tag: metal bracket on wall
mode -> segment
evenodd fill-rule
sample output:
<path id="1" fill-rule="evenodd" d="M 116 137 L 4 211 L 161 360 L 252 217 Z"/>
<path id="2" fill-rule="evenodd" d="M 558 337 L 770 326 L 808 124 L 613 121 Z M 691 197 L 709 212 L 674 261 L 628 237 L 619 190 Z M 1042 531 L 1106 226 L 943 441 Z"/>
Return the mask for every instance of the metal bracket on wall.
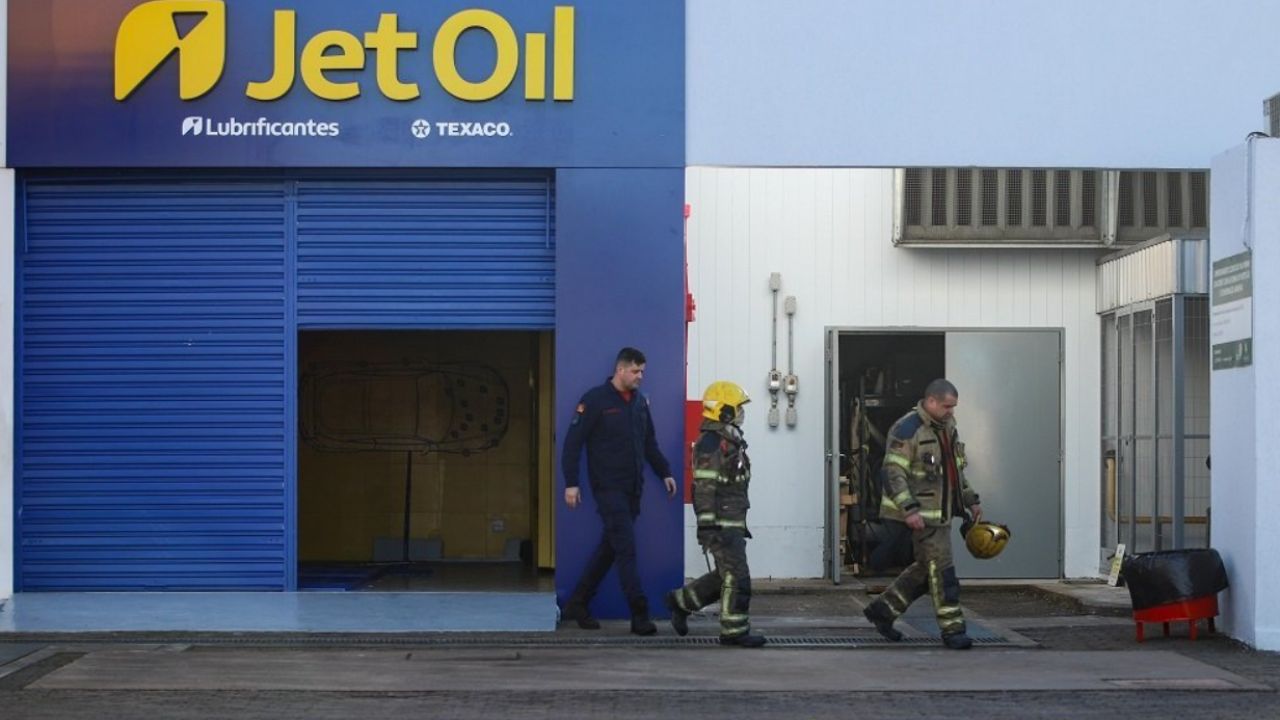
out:
<path id="1" fill-rule="evenodd" d="M 798 391 L 798 378 L 794 371 L 794 327 L 793 322 L 796 311 L 796 297 L 788 296 L 785 301 L 784 306 L 788 319 L 788 373 L 783 380 L 783 390 L 788 398 L 788 407 L 786 411 L 786 423 L 788 427 L 795 427 L 797 423 L 797 413 L 795 407 L 795 402 Z"/>
<path id="2" fill-rule="evenodd" d="M 767 386 L 770 397 L 770 408 L 768 412 L 768 427 L 773 428 L 778 427 L 780 422 L 778 406 L 778 394 L 782 387 L 782 375 L 777 368 L 777 314 L 778 296 L 781 286 L 781 277 L 779 272 L 770 274 L 769 285 L 772 296 L 772 334 L 771 367 L 767 379 Z"/>

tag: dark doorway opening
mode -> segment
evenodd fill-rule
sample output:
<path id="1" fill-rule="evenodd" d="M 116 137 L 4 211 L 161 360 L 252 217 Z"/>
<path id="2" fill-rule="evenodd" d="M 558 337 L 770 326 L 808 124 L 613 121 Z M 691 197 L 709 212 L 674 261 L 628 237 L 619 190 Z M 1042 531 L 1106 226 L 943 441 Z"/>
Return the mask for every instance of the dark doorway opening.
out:
<path id="1" fill-rule="evenodd" d="M 304 591 L 532 591 L 553 589 L 550 506 L 551 333 L 503 331 L 305 331 L 299 335 L 298 464 L 298 588 Z"/>

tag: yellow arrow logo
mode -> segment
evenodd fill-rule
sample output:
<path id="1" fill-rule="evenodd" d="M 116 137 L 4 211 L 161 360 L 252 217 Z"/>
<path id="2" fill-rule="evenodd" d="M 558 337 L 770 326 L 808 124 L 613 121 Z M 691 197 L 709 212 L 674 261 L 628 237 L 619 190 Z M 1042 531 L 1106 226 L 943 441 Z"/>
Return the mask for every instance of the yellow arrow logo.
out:
<path id="1" fill-rule="evenodd" d="M 192 100 L 209 92 L 221 77 L 225 62 L 226 15 L 224 2 L 220 0 L 152 0 L 136 7 L 125 17 L 118 30 L 115 49 L 115 98 L 119 101 L 127 98 L 172 55 L 177 54 L 179 66 L 179 93 L 182 100 Z"/>

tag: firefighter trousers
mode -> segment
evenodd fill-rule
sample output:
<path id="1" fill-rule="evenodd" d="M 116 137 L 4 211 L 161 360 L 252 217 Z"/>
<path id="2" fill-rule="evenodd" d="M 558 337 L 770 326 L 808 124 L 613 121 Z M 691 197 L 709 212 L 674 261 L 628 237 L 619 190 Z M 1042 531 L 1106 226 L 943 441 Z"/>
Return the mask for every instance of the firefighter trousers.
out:
<path id="1" fill-rule="evenodd" d="M 905 612 L 912 602 L 926 593 L 930 594 L 940 630 L 944 636 L 965 632 L 965 624 L 959 601 L 960 587 L 953 564 L 951 546 L 951 528 L 949 524 L 944 526 L 928 526 L 912 533 L 914 562 L 904 570 L 879 597 L 890 609 L 895 618 Z"/>
<path id="2" fill-rule="evenodd" d="M 750 575 L 746 555 L 746 532 L 742 529 L 700 530 L 699 539 L 705 549 L 714 559 L 715 569 L 685 585 L 676 594 L 677 604 L 687 612 L 694 612 L 717 601 L 721 604 L 720 620 L 722 637 L 736 637 L 750 633 L 749 611 L 751 595 Z"/>

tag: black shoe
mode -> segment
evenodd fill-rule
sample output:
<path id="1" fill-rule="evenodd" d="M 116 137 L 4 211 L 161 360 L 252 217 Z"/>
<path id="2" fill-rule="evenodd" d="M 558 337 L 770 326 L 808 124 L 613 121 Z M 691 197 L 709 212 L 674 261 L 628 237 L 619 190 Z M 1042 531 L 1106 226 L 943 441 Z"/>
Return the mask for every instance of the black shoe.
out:
<path id="1" fill-rule="evenodd" d="M 877 631 L 885 638 L 893 642 L 901 641 L 903 637 L 901 632 L 893 628 L 894 618 L 887 605 L 878 600 L 868 604 L 864 610 L 864 615 L 874 626 Z"/>
<path id="2" fill-rule="evenodd" d="M 561 613 L 562 620 L 567 621 L 575 621 L 580 629 L 598 630 L 601 626 L 598 620 L 592 616 L 585 604 L 574 603 L 572 602 L 565 605 Z"/>
<path id="3" fill-rule="evenodd" d="M 761 635 L 746 633 L 746 634 L 735 636 L 721 636 L 719 640 L 721 645 L 748 648 L 758 648 L 763 646 L 767 643 L 767 639 Z"/>
<path id="4" fill-rule="evenodd" d="M 689 629 L 687 621 L 690 613 L 681 608 L 678 602 L 676 593 L 681 591 L 670 591 L 664 597 L 664 603 L 671 613 L 670 623 L 677 634 L 682 637 L 688 634 Z"/>
<path id="5" fill-rule="evenodd" d="M 943 643 L 947 648 L 955 650 L 966 650 L 971 648 L 973 643 L 971 638 L 963 631 L 943 635 Z"/>
<path id="6" fill-rule="evenodd" d="M 641 615 L 633 615 L 631 622 L 631 632 L 636 635 L 643 636 L 651 636 L 657 634 L 657 627 L 647 616 Z"/>

